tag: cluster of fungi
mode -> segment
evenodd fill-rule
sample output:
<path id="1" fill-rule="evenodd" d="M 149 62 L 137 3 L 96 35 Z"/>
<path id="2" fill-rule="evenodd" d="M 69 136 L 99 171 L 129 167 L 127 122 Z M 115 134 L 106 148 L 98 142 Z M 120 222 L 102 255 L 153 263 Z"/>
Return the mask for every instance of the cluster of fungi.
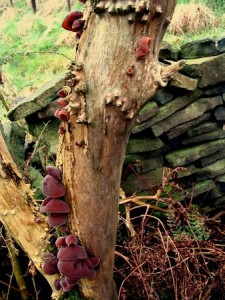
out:
<path id="1" fill-rule="evenodd" d="M 88 123 L 85 110 L 86 106 L 85 93 L 87 92 L 87 88 L 84 82 L 84 73 L 80 64 L 73 62 L 72 63 L 64 80 L 64 86 L 58 93 L 59 98 L 57 102 L 60 106 L 55 113 L 55 117 L 59 118 L 62 122 L 57 133 L 62 134 L 66 133 L 65 123 L 69 122 L 70 116 L 75 113 L 78 116 L 77 123 Z M 97 14 L 101 14 L 106 11 L 111 14 L 127 14 L 133 17 L 142 23 L 146 24 L 153 10 L 144 3 L 137 5 L 135 1 L 118 1 L 114 2 L 108 1 L 92 2 L 93 11 Z M 62 23 L 63 28 L 70 31 L 75 32 L 77 37 L 80 38 L 85 28 L 85 21 L 83 18 L 83 12 L 76 10 L 68 13 Z M 143 60 L 150 51 L 151 39 L 149 36 L 142 36 L 140 39 L 136 49 L 135 50 L 135 54 L 136 60 Z M 133 76 L 135 72 L 134 64 L 127 67 L 127 76 Z M 159 15 L 162 13 L 161 6 L 157 5 L 154 9 L 154 13 Z M 106 99 L 106 104 L 112 103 L 112 99 Z M 121 101 L 116 101 L 115 105 L 122 106 Z M 128 19 L 130 23 L 132 23 L 130 17 Z M 81 0 L 82 4 L 86 1 Z"/>
<path id="2" fill-rule="evenodd" d="M 55 245 L 58 250 L 56 256 L 52 253 L 46 253 L 43 268 L 44 272 L 48 275 L 53 275 L 58 273 L 62 274 L 60 278 L 55 280 L 54 285 L 57 290 L 63 289 L 64 292 L 72 290 L 79 279 L 86 278 L 92 278 L 95 276 L 95 272 L 94 268 L 99 264 L 100 260 L 96 257 L 88 257 L 85 248 L 78 244 L 78 240 L 77 236 L 73 234 L 68 234 L 70 235 L 58 237 L 55 243 Z M 43 181 L 43 193 L 46 197 L 42 202 L 39 212 L 48 214 L 48 222 L 50 227 L 60 227 L 62 232 L 66 231 L 62 227 L 67 223 L 68 213 L 70 212 L 70 208 L 67 202 L 63 198 L 65 195 L 65 189 L 61 181 L 61 174 L 59 169 L 53 166 L 47 166 L 46 168 L 47 174 Z"/>

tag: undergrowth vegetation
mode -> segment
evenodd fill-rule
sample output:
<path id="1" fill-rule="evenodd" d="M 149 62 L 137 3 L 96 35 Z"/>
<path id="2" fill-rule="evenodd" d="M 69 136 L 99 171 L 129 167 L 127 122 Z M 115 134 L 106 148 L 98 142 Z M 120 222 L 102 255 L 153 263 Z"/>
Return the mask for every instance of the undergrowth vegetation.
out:
<path id="1" fill-rule="evenodd" d="M 183 0 L 178 0 L 172 20 L 165 37 L 165 40 L 171 43 L 174 47 L 179 48 L 183 44 L 194 40 L 203 39 L 209 37 L 216 37 L 221 36 L 225 34 L 225 2 L 216 0 L 201 0 L 197 1 Z"/>
<path id="2" fill-rule="evenodd" d="M 137 299 L 142 300 L 148 299 L 163 300 L 192 300 L 225 299 L 225 243 L 224 224 L 215 216 L 210 218 L 202 214 L 198 206 L 192 204 L 192 199 L 186 202 L 177 201 L 173 196 L 179 194 L 182 199 L 182 190 L 177 183 L 169 178 L 163 178 L 163 183 L 154 196 L 133 196 L 132 201 L 135 205 L 126 203 L 120 216 L 115 268 L 115 276 L 119 289 L 119 300 Z M 165 212 L 162 212 L 162 205 Z"/>
<path id="3" fill-rule="evenodd" d="M 61 29 L 61 22 L 67 13 L 65 3 L 63 4 L 58 1 L 52 1 L 50 6 L 48 2 L 44 3 L 37 2 L 38 8 L 37 13 L 33 15 L 33 11 L 26 1 L 15 1 L 14 7 L 7 6 L 6 4 L 0 15 L 0 29 L 1 33 L 0 56 L 0 64 L 3 77 L 3 82 L 5 82 L 5 93 L 11 97 L 22 96 L 26 96 L 35 90 L 55 75 L 65 70 L 70 61 L 74 58 L 74 50 L 76 42 L 74 36 Z M 76 4 L 73 0 L 73 9 L 82 8 L 81 4 Z"/>

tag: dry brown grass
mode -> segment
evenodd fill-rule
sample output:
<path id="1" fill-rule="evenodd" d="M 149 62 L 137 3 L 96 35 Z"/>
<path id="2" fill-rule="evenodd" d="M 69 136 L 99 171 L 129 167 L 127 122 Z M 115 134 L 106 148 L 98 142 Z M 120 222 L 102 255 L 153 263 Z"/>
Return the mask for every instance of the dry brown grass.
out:
<path id="1" fill-rule="evenodd" d="M 200 4 L 191 3 L 189 4 L 181 4 L 176 6 L 172 21 L 169 27 L 169 32 L 180 35 L 184 34 L 185 32 L 194 33 L 202 29 L 208 29 L 213 27 L 217 25 L 218 21 L 216 17 L 208 7 L 204 5 Z"/>

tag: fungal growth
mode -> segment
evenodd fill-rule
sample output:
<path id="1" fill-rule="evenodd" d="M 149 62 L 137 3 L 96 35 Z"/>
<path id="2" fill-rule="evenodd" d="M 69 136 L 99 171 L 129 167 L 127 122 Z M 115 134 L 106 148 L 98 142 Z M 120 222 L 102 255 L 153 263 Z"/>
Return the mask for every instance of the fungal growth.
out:
<path id="1" fill-rule="evenodd" d="M 62 27 L 66 30 L 74 32 L 78 33 L 77 34 L 78 39 L 81 35 L 83 30 L 84 24 L 84 20 L 80 19 L 83 17 L 83 13 L 80 11 L 71 11 L 73 12 L 69 12 L 65 18 L 62 23 Z"/>
<path id="2" fill-rule="evenodd" d="M 78 245 L 78 239 L 76 235 L 72 234 L 65 237 L 60 237 L 56 240 L 55 245 L 58 249 L 57 257 L 50 253 L 46 254 L 43 268 L 45 273 L 48 275 L 52 275 L 60 273 L 62 278 L 55 280 L 54 285 L 57 290 L 63 289 L 64 292 L 69 291 L 73 289 L 78 280 L 85 278 L 92 278 L 95 276 L 95 272 L 94 268 L 99 265 L 100 259 L 96 257 L 92 257 L 88 258 L 87 252 L 82 246 Z"/>
<path id="3" fill-rule="evenodd" d="M 143 60 L 149 52 L 149 50 L 151 38 L 147 36 L 145 36 L 140 39 L 138 48 L 136 50 L 136 59 L 139 60 Z"/>
<path id="4" fill-rule="evenodd" d="M 69 205 L 62 198 L 65 194 L 65 189 L 61 181 L 61 174 L 59 169 L 53 166 L 47 166 L 46 169 L 48 175 L 46 175 L 43 181 L 43 186 L 42 190 L 44 195 L 47 196 L 42 202 L 40 208 L 40 212 L 48 214 L 48 222 L 50 227 L 58 227 L 64 225 L 67 221 L 68 214 L 70 211 Z"/>
<path id="5" fill-rule="evenodd" d="M 81 123 L 88 124 L 87 116 L 86 111 L 86 100 L 85 95 L 87 92 L 87 86 L 84 81 L 84 74 L 82 66 L 79 64 L 72 62 L 66 75 L 64 79 L 64 85 L 62 89 L 58 91 L 57 95 L 61 97 L 56 102 L 61 106 L 55 111 L 54 116 L 60 119 L 62 123 L 59 128 L 58 133 L 63 135 L 66 131 L 64 124 L 68 123 L 72 114 L 77 116 L 76 122 Z"/>
<path id="6" fill-rule="evenodd" d="M 78 240 L 76 236 L 71 234 L 65 238 L 61 237 L 56 240 L 56 245 L 59 249 L 57 254 L 58 262 L 57 264 L 59 272 L 64 276 L 59 281 L 60 286 L 64 291 L 72 289 L 79 279 L 86 278 L 91 278 L 95 276 L 95 272 L 94 268 L 99 264 L 100 260 L 96 257 L 89 259 L 85 249 L 81 246 L 78 245 Z M 54 286 L 58 285 L 56 281 Z"/>
<path id="7" fill-rule="evenodd" d="M 100 259 L 96 257 L 91 257 L 89 258 L 85 248 L 78 244 L 78 239 L 76 235 L 70 234 L 71 235 L 58 237 L 55 243 L 58 251 L 56 257 L 53 253 L 48 253 L 45 255 L 43 269 L 47 275 L 52 275 L 60 273 L 62 278 L 55 280 L 54 285 L 57 290 L 69 291 L 73 289 L 78 280 L 85 278 L 91 278 L 95 276 L 95 272 L 94 268 L 100 263 Z M 68 214 L 70 212 L 70 208 L 67 202 L 62 199 L 65 194 L 65 189 L 61 181 L 62 179 L 60 170 L 53 166 L 47 166 L 46 168 L 47 174 L 43 181 L 43 192 L 47 197 L 42 202 L 39 212 L 48 214 L 48 223 L 50 227 L 60 227 L 67 222 Z"/>

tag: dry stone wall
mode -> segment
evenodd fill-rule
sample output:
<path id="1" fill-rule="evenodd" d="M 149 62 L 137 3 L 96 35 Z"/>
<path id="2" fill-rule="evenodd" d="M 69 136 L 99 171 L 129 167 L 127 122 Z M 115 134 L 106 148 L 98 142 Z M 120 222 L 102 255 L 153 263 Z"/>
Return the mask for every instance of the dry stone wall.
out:
<path id="1" fill-rule="evenodd" d="M 165 64 L 184 58 L 187 62 L 182 71 L 173 76 L 166 87 L 159 90 L 156 94 L 142 109 L 130 137 L 125 160 L 122 181 L 122 186 L 128 196 L 134 193 L 144 193 L 152 188 L 159 186 L 162 182 L 163 172 L 164 167 L 173 169 L 179 167 L 187 168 L 177 174 L 177 180 L 184 190 L 183 199 L 202 199 L 212 206 L 225 204 L 225 85 L 225 37 L 210 39 L 188 43 L 182 46 L 180 51 L 176 51 L 169 45 L 163 45 L 160 52 L 160 61 Z M 56 106 L 57 91 L 61 88 L 64 75 L 64 74 L 47 84 L 33 95 L 13 108 L 9 113 L 9 119 L 13 121 L 25 118 L 29 132 L 38 139 L 41 133 L 41 145 L 47 144 L 49 158 L 56 155 L 58 120 L 53 117 Z M 43 128 L 50 119 L 50 122 L 43 132 Z"/>
<path id="2" fill-rule="evenodd" d="M 163 171 L 165 167 L 173 169 L 184 166 L 186 170 L 178 172 L 177 180 L 183 189 L 183 199 L 202 199 L 208 206 L 225 205 L 225 75 L 225 37 L 214 39 L 207 39 L 200 41 L 188 43 L 182 46 L 181 50 L 177 52 L 167 46 L 161 49 L 160 58 L 163 64 L 180 59 L 186 59 L 186 64 L 182 71 L 174 76 L 166 87 L 159 90 L 153 98 L 142 110 L 139 118 L 132 131 L 127 150 L 122 186 L 128 195 L 135 193 L 144 192 L 162 183 Z"/>

